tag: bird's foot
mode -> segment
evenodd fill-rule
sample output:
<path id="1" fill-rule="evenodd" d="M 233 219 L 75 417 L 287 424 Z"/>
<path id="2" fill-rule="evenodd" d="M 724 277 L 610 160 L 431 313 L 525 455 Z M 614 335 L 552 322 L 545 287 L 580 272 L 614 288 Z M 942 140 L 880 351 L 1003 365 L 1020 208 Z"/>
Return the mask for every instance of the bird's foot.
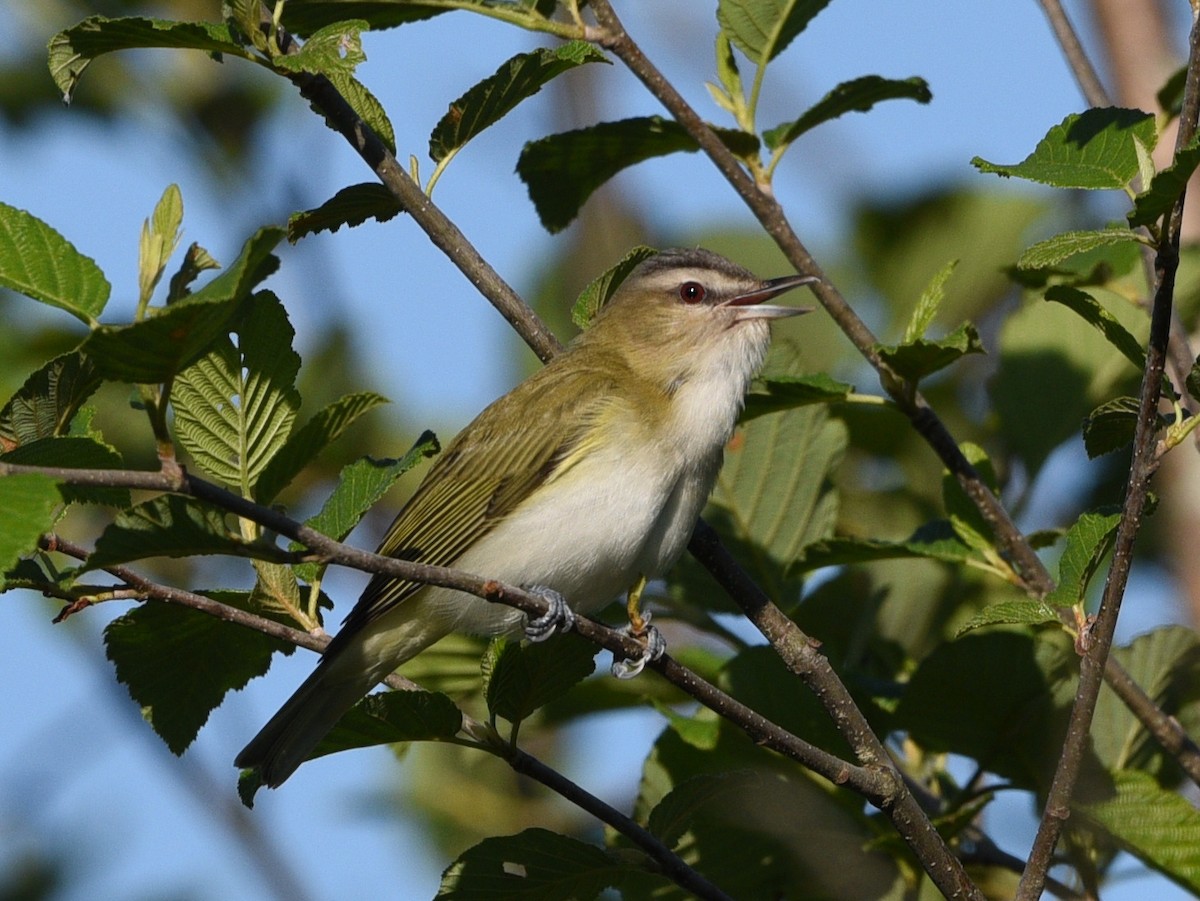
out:
<path id="1" fill-rule="evenodd" d="M 575 616 L 562 594 L 546 586 L 529 586 L 527 590 L 546 600 L 549 606 L 545 613 L 535 618 L 527 620 L 523 637 L 532 642 L 542 642 L 558 632 L 570 632 L 575 623 Z"/>
<path id="2" fill-rule="evenodd" d="M 636 658 L 614 659 L 611 668 L 612 675 L 619 679 L 631 679 L 640 674 L 647 663 L 660 659 L 666 651 L 666 642 L 658 629 L 650 624 L 651 615 L 649 611 L 639 614 L 638 623 L 631 623 L 620 631 L 636 639 L 642 647 L 642 653 Z"/>

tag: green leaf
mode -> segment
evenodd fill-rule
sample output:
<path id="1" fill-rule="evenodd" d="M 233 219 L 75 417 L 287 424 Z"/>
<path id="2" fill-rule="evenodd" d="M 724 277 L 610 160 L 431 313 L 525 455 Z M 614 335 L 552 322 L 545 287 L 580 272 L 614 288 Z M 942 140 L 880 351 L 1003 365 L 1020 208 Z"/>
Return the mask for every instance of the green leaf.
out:
<path id="1" fill-rule="evenodd" d="M 993 543 L 991 527 L 980 512 L 976 504 L 969 498 L 957 479 L 948 471 L 944 470 L 942 480 L 943 503 L 948 513 L 953 530 L 963 542 L 975 550 L 988 554 L 993 553 Z M 961 447 L 963 454 L 980 475 L 986 485 L 993 493 L 998 494 L 997 480 L 992 464 L 985 451 L 977 445 L 965 442 Z"/>
<path id="2" fill-rule="evenodd" d="M 1140 371 L 1145 367 L 1145 352 L 1141 344 L 1115 317 L 1090 295 L 1075 288 L 1063 285 L 1055 285 L 1047 289 L 1045 293 L 1046 299 L 1066 306 L 1102 333 L 1108 342 L 1119 351 Z"/>
<path id="3" fill-rule="evenodd" d="M 61 503 L 60 493 L 53 479 L 39 474 L 0 475 L 0 510 L 5 511 L 0 518 L 0 573 L 8 572 L 17 562 L 18 558 L 35 550 L 41 535 L 53 527 L 55 510 Z"/>
<path id="4" fill-rule="evenodd" d="M 948 263 L 934 275 L 922 293 L 906 327 L 901 343 L 910 344 L 922 338 L 925 334 L 945 299 L 945 286 L 958 264 L 957 259 Z"/>
<path id="5" fill-rule="evenodd" d="M 119 513 L 98 539 L 94 550 L 83 569 L 93 570 L 155 556 L 178 557 L 219 554 L 274 560 L 283 559 L 283 553 L 277 546 L 263 542 L 247 542 L 226 525 L 226 512 L 193 499 L 177 495 L 161 495 Z"/>
<path id="6" fill-rule="evenodd" d="M 571 321 L 581 329 L 586 329 L 636 266 L 659 252 L 653 248 L 640 245 L 630 250 L 618 263 L 589 283 L 581 292 L 572 308 Z"/>
<path id="7" fill-rule="evenodd" d="M 362 47 L 360 32 L 370 29 L 366 20 L 355 19 L 332 23 L 313 32 L 296 53 L 280 54 L 271 59 L 275 68 L 294 73 L 301 72 L 333 78 L 339 75 L 352 76 L 357 66 L 367 59 Z"/>
<path id="8" fill-rule="evenodd" d="M 629 869 L 628 861 L 602 849 L 569 837 L 538 828 L 530 828 L 516 835 L 488 838 L 463 853 L 445 870 L 436 898 L 451 901 L 480 901 L 484 899 L 584 899 L 595 898 L 607 888 L 619 885 Z"/>
<path id="9" fill-rule="evenodd" d="M 172 277 L 169 284 L 166 304 L 170 305 L 189 295 L 191 285 L 203 271 L 220 268 L 220 264 L 202 247 L 197 243 L 193 242 L 188 248 L 177 272 Z"/>
<path id="10" fill-rule="evenodd" d="M 226 53 L 245 56 L 244 48 L 235 39 L 228 25 L 203 22 L 180 22 L 136 17 L 116 18 L 93 16 L 51 38 L 48 45 L 50 73 L 68 103 L 82 74 L 94 58 L 109 52 L 139 48 L 197 49 L 214 54 Z"/>
<path id="11" fill-rule="evenodd" d="M 270 252 L 283 236 L 281 228 L 262 228 L 245 243 L 239 256 L 229 268 L 190 296 L 154 313 L 149 319 L 126 326 L 102 326 L 94 330 L 79 349 L 91 357 L 100 376 L 113 380 L 147 384 L 166 382 L 209 350 L 214 341 L 224 334 L 256 285 L 272 273 L 279 262 Z"/>
<path id="12" fill-rule="evenodd" d="M 178 185 L 171 184 L 164 191 L 150 219 L 144 221 L 139 246 L 139 297 L 142 303 L 148 303 L 170 257 L 174 253 L 179 240 L 183 214 L 183 203 Z"/>
<path id="13" fill-rule="evenodd" d="M 717 14 L 721 29 L 752 61 L 761 66 L 777 56 L 802 32 L 816 15 L 827 6 L 830 0 L 719 0 Z"/>
<path id="14" fill-rule="evenodd" d="M 562 231 L 576 216 L 581 206 L 596 189 L 625 168 L 646 160 L 676 152 L 694 152 L 700 148 L 678 123 L 656 116 L 602 123 L 582 129 L 549 136 L 525 145 L 517 165 L 517 172 L 526 185 L 544 227 L 551 232 Z M 724 129 L 713 129 L 735 154 L 744 155 L 755 152 L 758 139 L 743 132 Z"/>
<path id="15" fill-rule="evenodd" d="M 952 364 L 967 354 L 986 353 L 976 328 L 970 323 L 964 323 L 945 337 L 937 340 L 923 338 L 899 345 L 877 345 L 876 349 L 889 366 L 903 378 L 915 382 L 928 375 Z"/>
<path id="16" fill-rule="evenodd" d="M 380 30 L 427 19 L 444 12 L 450 11 L 448 7 L 427 6 L 415 0 L 400 2 L 393 0 L 356 0 L 352 2 L 323 0 L 289 0 L 283 10 L 282 22 L 292 33 L 302 36 L 310 35 L 322 28 L 339 22 L 349 17 L 366 21 L 372 30 Z"/>
<path id="17" fill-rule="evenodd" d="M 1058 611 L 1050 604 L 1040 601 L 1015 601 L 989 604 L 959 628 L 954 635 L 955 639 L 976 629 L 992 625 L 1006 624 L 1039 625 L 1047 623 L 1059 623 Z"/>
<path id="18" fill-rule="evenodd" d="M 1139 173 L 1137 142 L 1147 149 L 1153 148 L 1157 138 L 1154 116 L 1139 110 L 1114 108 L 1089 109 L 1081 114 L 1071 114 L 1051 129 L 1039 143 L 1032 154 L 1019 164 L 998 165 L 976 157 L 970 162 L 982 172 L 1017 177 L 1062 188 L 1101 189 L 1124 189 Z"/>
<path id="19" fill-rule="evenodd" d="M 89 358 L 77 351 L 72 351 L 55 358 L 33 373 L 0 410 L 0 450 L 9 450 L 21 444 L 48 437 L 65 434 L 78 411 L 101 383 Z"/>
<path id="20" fill-rule="evenodd" d="M 500 66 L 495 73 L 474 86 L 449 105 L 448 111 L 436 125 L 430 137 L 429 150 L 431 159 L 438 163 L 460 149 L 469 141 L 502 118 L 524 100 L 538 93 L 544 85 L 566 71 L 591 62 L 609 62 L 601 51 L 584 41 L 571 41 L 552 49 L 539 49 L 531 53 L 517 54 Z"/>
<path id="21" fill-rule="evenodd" d="M 1111 550 L 1121 513 L 1084 512 L 1067 531 L 1065 548 L 1059 562 L 1059 575 L 1057 587 L 1044 600 L 1049 604 L 1063 606 L 1078 604 L 1082 602 L 1092 577 L 1103 558 Z"/>
<path id="22" fill-rule="evenodd" d="M 95 324 L 110 295 L 111 288 L 103 273 L 94 261 L 78 252 L 61 234 L 29 213 L 0 202 L 0 285 L 47 304 L 67 311 L 88 325 Z"/>
<path id="23" fill-rule="evenodd" d="M 181 443 L 205 471 L 248 496 L 268 464 L 288 439 L 301 400 L 294 386 L 301 359 L 290 347 L 294 333 L 282 304 L 270 292 L 260 292 L 237 327 L 237 347 L 229 337 L 221 338 L 211 352 L 178 375 L 172 393 L 176 431 Z M 291 457 L 282 464 L 278 475 L 282 476 L 295 459 Z"/>
<path id="24" fill-rule="evenodd" d="M 595 646 L 575 635 L 567 634 L 539 643 L 504 642 L 492 662 L 486 685 L 486 699 L 490 713 L 515 724 L 525 719 L 539 708 L 562 695 L 595 670 Z"/>
<path id="25" fill-rule="evenodd" d="M 191 744 L 213 709 L 219 706 L 228 691 L 241 689 L 252 679 L 267 673 L 274 651 L 292 652 L 293 646 L 263 634 L 192 609 L 150 601 L 111 622 L 104 631 L 106 654 L 115 667 L 117 679 L 126 686 L 132 699 L 141 706 L 144 717 L 173 753 L 179 756 Z M 249 609 L 246 592 L 214 592 L 210 596 L 227 605 Z"/>
<path id="26" fill-rule="evenodd" d="M 51 436 L 22 444 L 12 450 L 0 455 L 0 460 L 11 463 L 36 466 L 112 470 L 124 469 L 124 460 L 114 448 L 92 437 L 84 436 Z M 61 484 L 62 499 L 67 502 L 96 503 L 121 508 L 130 506 L 130 495 L 128 489 L 69 485 Z"/>
<path id="27" fill-rule="evenodd" d="M 449 740 L 461 730 L 463 713 L 446 694 L 427 691 L 385 691 L 368 695 L 355 705 L 318 744 L 308 760 L 345 750 L 400 742 Z"/>
<path id="28" fill-rule="evenodd" d="M 257 481 L 256 497 L 260 503 L 267 504 L 328 446 L 332 443 L 364 413 L 389 401 L 380 395 L 367 391 L 347 395 L 321 409 L 301 427 L 292 431 L 283 444 L 267 463 Z"/>
<path id="29" fill-rule="evenodd" d="M 1154 175 L 1148 188 L 1136 197 L 1134 207 L 1126 216 L 1132 227 L 1151 225 L 1169 211 L 1182 193 L 1188 181 L 1200 163 L 1200 142 L 1193 140 L 1191 145 L 1178 152 L 1170 166 Z"/>
<path id="30" fill-rule="evenodd" d="M 359 81 L 349 74 L 341 70 L 336 70 L 326 75 L 332 84 L 351 107 L 357 116 L 371 128 L 393 154 L 397 151 L 394 129 L 383 106 L 373 94 Z M 324 108 L 312 105 L 313 110 L 322 116 L 327 125 L 333 130 L 341 133 L 339 124 L 326 116 Z"/>
<path id="31" fill-rule="evenodd" d="M 910 99 L 922 104 L 928 104 L 933 98 L 926 81 L 918 76 L 901 80 L 889 79 L 876 75 L 867 75 L 841 83 L 794 121 L 781 124 L 763 133 L 763 140 L 768 149 L 774 151 L 790 144 L 806 132 L 823 123 L 837 118 L 849 112 L 866 112 L 880 102 L 896 99 Z"/>
<path id="32" fill-rule="evenodd" d="M 1150 243 L 1147 238 L 1138 232 L 1119 228 L 1106 228 L 1097 230 L 1077 231 L 1066 232 L 1032 245 L 1019 256 L 1016 264 L 1019 269 L 1035 269 L 1052 267 L 1073 256 L 1111 245 L 1135 242 L 1146 244 Z"/>
<path id="33" fill-rule="evenodd" d="M 808 545 L 793 566 L 793 572 L 804 573 L 827 567 L 896 559 L 930 559 L 959 564 L 977 554 L 958 537 L 949 521 L 937 520 L 921 526 L 906 541 L 894 542 L 875 539 L 845 537 L 829 538 Z"/>
<path id="34" fill-rule="evenodd" d="M 1117 451 L 1131 444 L 1135 436 L 1139 405 L 1138 397 L 1121 396 L 1101 404 L 1089 413 L 1083 423 L 1083 437 L 1085 449 L 1090 459 Z M 1158 414 L 1158 428 L 1167 426 L 1166 419 Z"/>
<path id="35" fill-rule="evenodd" d="M 287 233 L 288 241 L 294 244 L 307 235 L 323 231 L 335 232 L 343 225 L 356 226 L 370 218 L 384 223 L 404 211 L 399 201 L 385 186 L 377 182 L 349 186 L 340 190 L 318 208 L 292 214 L 288 221 Z"/>
<path id="36" fill-rule="evenodd" d="M 351 532 L 368 510 L 382 498 L 400 476 L 423 459 L 431 457 L 440 451 L 440 445 L 432 432 L 426 430 L 418 439 L 415 445 L 400 459 L 375 460 L 367 457 L 346 466 L 339 475 L 339 482 L 318 513 L 307 520 L 305 524 L 320 532 L 341 541 Z M 315 580 L 324 567 L 314 563 L 303 563 L 296 567 L 297 576 L 310 582 Z M 292 550 L 300 550 L 301 546 L 293 541 Z"/>
<path id="37" fill-rule="evenodd" d="M 1200 401 L 1200 356 L 1194 362 L 1186 378 L 1186 388 L 1191 397 L 1195 400 Z M 4 422 L 3 415 L 0 412 L 0 426 Z M 0 431 L 0 438 L 4 434 Z"/>
<path id="38" fill-rule="evenodd" d="M 1200 893 L 1200 857 L 1195 853 L 1200 844 L 1200 812 L 1186 799 L 1175 792 L 1165 790 L 1148 774 L 1123 769 L 1112 774 L 1115 793 L 1110 797 L 1091 803 L 1072 803 L 1072 812 L 1080 815 L 1089 823 L 1106 831 L 1120 847 L 1191 893 Z"/>
<path id="39" fill-rule="evenodd" d="M 834 379 L 822 372 L 799 376 L 778 375 L 760 381 L 760 389 L 747 396 L 741 421 L 745 423 L 764 415 L 813 404 L 825 404 L 846 400 L 855 390 L 854 386 Z"/>

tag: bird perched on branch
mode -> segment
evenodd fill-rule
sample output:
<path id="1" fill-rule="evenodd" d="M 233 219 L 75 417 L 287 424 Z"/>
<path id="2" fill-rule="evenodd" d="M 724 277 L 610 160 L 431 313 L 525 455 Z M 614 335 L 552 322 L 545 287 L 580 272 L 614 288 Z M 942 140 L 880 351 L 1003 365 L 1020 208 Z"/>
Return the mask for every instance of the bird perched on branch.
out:
<path id="1" fill-rule="evenodd" d="M 530 589 L 549 600 L 549 613 L 529 622 L 523 613 L 458 591 L 375 575 L 313 672 L 235 760 L 237 766 L 256 769 L 263 784 L 274 788 L 288 778 L 350 707 L 402 663 L 454 630 L 490 636 L 521 633 L 537 641 L 570 627 L 575 613 L 595 612 L 628 590 L 631 630 L 647 648 L 642 661 L 614 665 L 614 672 L 637 673 L 645 659 L 662 653 L 663 642 L 636 607 L 645 580 L 663 576 L 683 550 L 712 488 L 747 391 L 768 350 L 771 320 L 807 312 L 804 308 L 769 305 L 766 301 L 816 279 L 797 275 L 764 280 L 717 254 L 697 249 L 663 251 L 638 264 L 620 285 L 589 327 L 549 364 L 489 406 L 459 434 L 435 463 L 388 530 L 378 553 L 399 558 L 450 567 Z"/>

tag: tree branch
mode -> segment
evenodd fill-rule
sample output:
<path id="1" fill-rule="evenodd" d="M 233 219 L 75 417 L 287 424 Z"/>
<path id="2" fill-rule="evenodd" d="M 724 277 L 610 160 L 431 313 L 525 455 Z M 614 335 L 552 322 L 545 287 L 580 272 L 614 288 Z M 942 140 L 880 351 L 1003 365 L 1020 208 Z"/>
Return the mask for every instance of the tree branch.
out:
<path id="1" fill-rule="evenodd" d="M 1091 723 L 1132 563 L 1133 547 L 1139 530 L 1149 488 L 1158 460 L 1155 452 L 1158 404 L 1168 345 L 1185 196 L 1183 192 L 1170 211 L 1156 260 L 1156 285 L 1146 363 L 1139 398 L 1139 408 L 1130 469 L 1110 566 L 1098 614 L 1082 638 L 1084 651 L 1078 687 L 1059 764 L 1048 792 L 1045 809 L 1016 897 L 1020 901 L 1034 901 L 1040 896 L 1063 823 L 1070 812 L 1070 802 L 1088 743 Z M 1195 135 L 1200 104 L 1200 24 L 1192 23 L 1187 79 L 1176 149 L 1182 149 Z"/>
<path id="2" fill-rule="evenodd" d="M 1078 35 L 1066 14 L 1059 0 L 1039 0 L 1063 53 L 1085 99 L 1091 107 L 1107 107 L 1112 105 L 1107 91 L 1084 49 Z"/>

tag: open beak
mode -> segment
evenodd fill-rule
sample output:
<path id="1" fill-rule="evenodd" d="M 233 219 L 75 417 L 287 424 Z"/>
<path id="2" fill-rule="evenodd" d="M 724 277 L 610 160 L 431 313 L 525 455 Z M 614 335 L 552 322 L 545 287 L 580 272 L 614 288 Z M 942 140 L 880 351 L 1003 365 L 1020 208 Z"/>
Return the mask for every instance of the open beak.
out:
<path id="1" fill-rule="evenodd" d="M 769 300 L 798 287 L 820 281 L 816 276 L 804 275 L 793 275 L 766 280 L 759 289 L 731 298 L 722 305 L 741 308 L 737 311 L 737 320 L 783 318 L 811 312 L 812 307 L 787 307 L 765 304 Z"/>

